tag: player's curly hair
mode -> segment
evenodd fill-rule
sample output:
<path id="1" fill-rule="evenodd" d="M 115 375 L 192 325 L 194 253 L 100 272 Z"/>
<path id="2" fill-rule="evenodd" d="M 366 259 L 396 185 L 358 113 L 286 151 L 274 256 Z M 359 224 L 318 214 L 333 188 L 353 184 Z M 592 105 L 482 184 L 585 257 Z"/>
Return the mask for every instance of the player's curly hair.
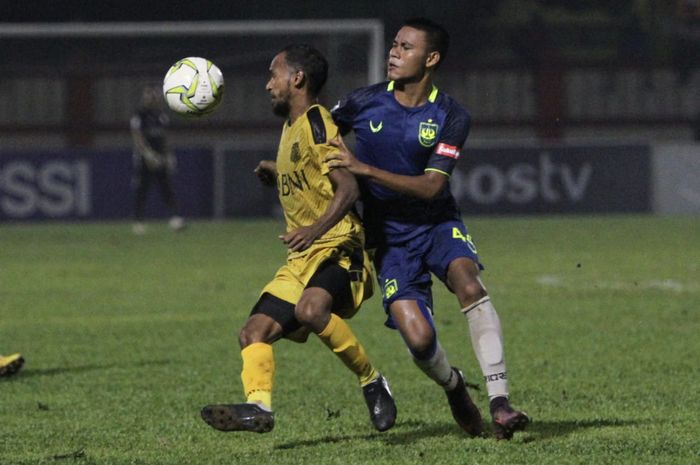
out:
<path id="1" fill-rule="evenodd" d="M 439 67 L 445 59 L 449 48 L 450 36 L 446 29 L 441 25 L 429 19 L 422 17 L 415 17 L 404 21 L 402 27 L 407 26 L 422 31 L 426 34 L 429 50 L 439 52 L 440 58 L 434 69 L 438 69 Z"/>
<path id="2" fill-rule="evenodd" d="M 328 63 L 325 57 L 316 49 L 310 45 L 306 44 L 293 44 L 284 48 L 280 53 L 285 53 L 285 58 L 287 65 L 303 72 L 308 82 L 308 89 L 310 94 L 314 97 L 318 96 L 327 79 L 328 71 Z"/>

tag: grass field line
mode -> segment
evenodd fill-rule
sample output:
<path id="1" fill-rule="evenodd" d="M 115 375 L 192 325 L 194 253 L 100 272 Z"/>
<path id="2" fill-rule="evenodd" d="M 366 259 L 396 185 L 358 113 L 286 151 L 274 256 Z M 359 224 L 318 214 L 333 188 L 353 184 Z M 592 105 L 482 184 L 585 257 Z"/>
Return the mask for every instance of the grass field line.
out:
<path id="1" fill-rule="evenodd" d="M 564 276 L 547 274 L 538 276 L 535 280 L 537 284 L 547 287 L 566 289 L 599 290 L 613 290 L 628 291 L 651 290 L 666 291 L 676 293 L 696 293 L 700 292 L 700 285 L 693 283 L 685 283 L 672 279 L 659 279 L 639 281 L 584 281 L 578 280 L 574 282 Z"/>

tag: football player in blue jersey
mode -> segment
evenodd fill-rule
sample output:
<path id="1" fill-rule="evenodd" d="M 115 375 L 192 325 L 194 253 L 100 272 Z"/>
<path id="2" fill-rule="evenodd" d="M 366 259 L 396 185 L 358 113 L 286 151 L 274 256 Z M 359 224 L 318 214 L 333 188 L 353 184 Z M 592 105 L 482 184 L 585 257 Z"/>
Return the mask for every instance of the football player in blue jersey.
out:
<path id="1" fill-rule="evenodd" d="M 469 326 L 472 344 L 484 376 L 490 401 L 490 410 L 497 439 L 510 439 L 515 431 L 521 430 L 531 421 L 526 414 L 512 408 L 507 400 L 509 395 L 500 321 L 480 276 L 481 267 L 476 249 L 449 188 L 449 180 L 469 131 L 471 117 L 457 102 L 433 86 L 433 75 L 445 58 L 450 37 L 443 27 L 425 18 L 407 20 L 396 35 L 388 56 L 387 82 L 359 89 L 351 93 L 331 111 L 342 133 L 355 132 L 355 154 L 348 149 L 340 137 L 334 142 L 340 151 L 328 156 L 329 166 L 349 168 L 360 180 L 368 247 L 376 249 L 374 259 L 388 317 L 387 326 L 398 329 L 419 368 L 445 389 L 454 419 L 469 435 L 481 435 L 483 430 L 481 415 L 467 393 L 463 373 L 449 363 L 445 352 L 438 341 L 432 315 L 431 271 L 456 295 Z"/>

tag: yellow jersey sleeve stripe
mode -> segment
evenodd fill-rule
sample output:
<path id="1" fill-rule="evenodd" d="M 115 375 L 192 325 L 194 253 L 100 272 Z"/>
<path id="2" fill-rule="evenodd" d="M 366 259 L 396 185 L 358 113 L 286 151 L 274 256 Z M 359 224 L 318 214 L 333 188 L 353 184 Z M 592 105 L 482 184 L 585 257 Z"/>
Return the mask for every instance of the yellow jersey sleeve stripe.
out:
<path id="1" fill-rule="evenodd" d="M 313 106 L 306 113 L 311 130 L 311 133 L 314 144 L 322 144 L 327 142 L 327 136 L 325 122 L 319 106 Z"/>

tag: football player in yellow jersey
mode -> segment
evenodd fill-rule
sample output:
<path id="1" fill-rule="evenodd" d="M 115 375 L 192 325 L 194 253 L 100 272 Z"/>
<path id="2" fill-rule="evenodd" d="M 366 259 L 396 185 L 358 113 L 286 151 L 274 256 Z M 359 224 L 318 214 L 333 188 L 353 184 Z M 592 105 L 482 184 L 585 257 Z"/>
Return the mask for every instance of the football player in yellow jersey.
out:
<path id="1" fill-rule="evenodd" d="M 317 104 L 317 96 L 326 80 L 328 64 L 318 51 L 307 45 L 290 45 L 276 55 L 270 64 L 270 78 L 266 86 L 271 97 L 274 114 L 285 118 L 276 161 L 262 160 L 255 171 L 263 184 L 276 185 L 286 221 L 286 232 L 279 237 L 288 248 L 287 262 L 265 287 L 239 335 L 243 363 L 241 377 L 246 398 L 246 403 L 210 405 L 201 409 L 202 418 L 214 428 L 225 431 L 269 432 L 275 424 L 271 397 L 275 367 L 272 343 L 284 337 L 303 343 L 312 331 L 323 341 L 357 377 L 369 409 L 370 419 L 377 430 L 384 431 L 392 427 L 396 416 L 396 407 L 386 380 L 370 362 L 363 347 L 343 319 L 354 315 L 363 301 L 372 296 L 373 286 L 370 264 L 364 248 L 364 235 L 358 216 L 351 210 L 360 193 L 353 175 L 344 168 L 330 170 L 323 159 L 334 149 L 328 142 L 339 133 L 327 109 Z"/>
<path id="2" fill-rule="evenodd" d="M 8 377 L 18 372 L 21 368 L 24 362 L 22 355 L 17 353 L 7 356 L 0 355 L 0 377 Z"/>

